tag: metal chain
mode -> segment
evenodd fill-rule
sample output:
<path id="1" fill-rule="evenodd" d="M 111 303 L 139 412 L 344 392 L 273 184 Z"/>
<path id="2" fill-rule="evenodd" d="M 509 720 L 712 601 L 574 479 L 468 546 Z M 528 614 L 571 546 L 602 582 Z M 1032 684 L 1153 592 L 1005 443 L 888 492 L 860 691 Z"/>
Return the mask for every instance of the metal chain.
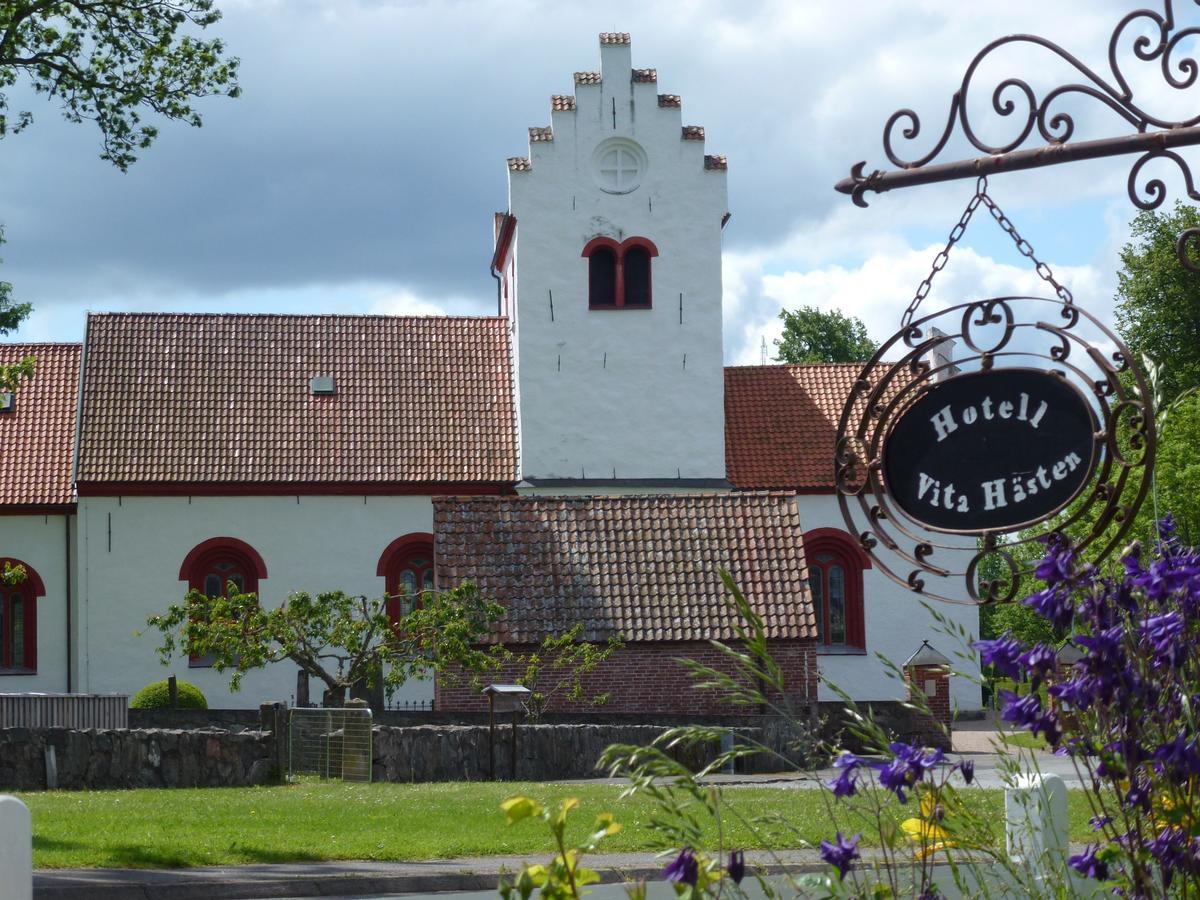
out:
<path id="1" fill-rule="evenodd" d="M 1020 235 L 1013 224 L 987 193 L 987 177 L 980 177 L 977 182 L 976 192 L 968 203 L 959 221 L 950 232 L 946 245 L 935 257 L 929 274 L 920 284 L 902 319 L 902 329 L 909 326 L 919 305 L 929 293 L 934 278 L 947 264 L 950 251 L 962 237 L 973 215 L 981 203 L 986 206 L 995 221 L 1013 240 L 1018 251 L 1032 262 L 1038 275 L 1055 289 L 1056 295 L 1067 305 L 1073 304 L 1073 294 L 1057 281 L 1048 265 L 1036 257 L 1034 249 L 1030 243 Z"/>

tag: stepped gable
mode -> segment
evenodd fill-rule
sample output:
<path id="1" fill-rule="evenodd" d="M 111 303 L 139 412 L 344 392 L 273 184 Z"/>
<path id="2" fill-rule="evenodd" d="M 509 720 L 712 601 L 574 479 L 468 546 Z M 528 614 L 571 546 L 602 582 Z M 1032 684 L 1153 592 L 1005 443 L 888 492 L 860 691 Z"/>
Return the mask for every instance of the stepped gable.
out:
<path id="1" fill-rule="evenodd" d="M 136 483 L 153 492 L 181 484 L 272 492 L 309 485 L 318 492 L 355 493 L 373 488 L 386 492 L 406 484 L 412 492 L 447 486 L 515 483 L 517 457 L 508 326 L 504 318 L 300 315 L 94 314 L 89 316 L 78 476 L 79 491 L 97 493 Z M 334 393 L 323 394 L 311 384 L 316 376 L 332 376 Z"/>
<path id="2" fill-rule="evenodd" d="M 775 492 L 715 495 L 463 497 L 434 498 L 434 531 L 439 583 L 445 588 L 469 580 L 508 610 L 493 636 L 507 643 L 534 643 L 583 623 L 585 640 L 603 640 L 615 633 L 630 641 L 688 641 L 735 638 L 735 619 L 718 572 L 726 568 L 764 621 L 769 638 L 812 639 L 816 634 L 805 564 L 801 525 L 793 497 Z"/>
<path id="3" fill-rule="evenodd" d="M 0 506 L 10 511 L 19 507 L 70 507 L 75 501 L 71 475 L 82 346 L 74 343 L 0 344 L 0 363 L 11 365 L 30 355 L 36 359 L 34 377 L 19 386 L 10 411 L 0 412 Z"/>

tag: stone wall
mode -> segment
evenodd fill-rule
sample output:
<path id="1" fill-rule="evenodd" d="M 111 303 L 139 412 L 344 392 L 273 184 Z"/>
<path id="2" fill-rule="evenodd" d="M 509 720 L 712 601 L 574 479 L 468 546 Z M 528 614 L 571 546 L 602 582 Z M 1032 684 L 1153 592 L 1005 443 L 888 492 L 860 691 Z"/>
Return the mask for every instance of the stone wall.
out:
<path id="1" fill-rule="evenodd" d="M 88 730 L 9 728 L 0 730 L 0 790 L 35 790 L 50 787 L 85 789 L 151 787 L 224 787 L 269 783 L 272 737 L 267 733 L 164 730 Z"/>

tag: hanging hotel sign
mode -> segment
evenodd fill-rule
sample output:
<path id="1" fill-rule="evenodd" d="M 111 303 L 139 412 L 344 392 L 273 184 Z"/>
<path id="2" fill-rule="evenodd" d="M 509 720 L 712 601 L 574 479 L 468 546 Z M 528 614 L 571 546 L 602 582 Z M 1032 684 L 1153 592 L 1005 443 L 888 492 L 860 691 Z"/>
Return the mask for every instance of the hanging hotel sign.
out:
<path id="1" fill-rule="evenodd" d="M 1028 369 L 1005 369 L 963 374 L 933 384 L 902 413 L 886 437 L 882 454 L 884 482 L 892 501 L 911 519 L 937 531 L 968 533 L 1013 530 L 1047 519 L 1064 507 L 1089 483 L 1096 461 L 1097 417 L 1085 397 L 1066 379 L 1053 373 Z"/>

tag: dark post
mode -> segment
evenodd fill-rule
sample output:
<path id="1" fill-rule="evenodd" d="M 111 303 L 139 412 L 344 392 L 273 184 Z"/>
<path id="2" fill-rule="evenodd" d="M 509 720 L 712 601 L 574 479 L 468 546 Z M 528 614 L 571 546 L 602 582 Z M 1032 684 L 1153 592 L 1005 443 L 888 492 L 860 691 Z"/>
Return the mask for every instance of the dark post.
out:
<path id="1" fill-rule="evenodd" d="M 288 769 L 289 755 L 288 710 L 285 704 L 278 702 L 260 704 L 260 731 L 270 733 L 271 739 L 273 776 L 280 782 L 285 781 Z"/>
<path id="2" fill-rule="evenodd" d="M 168 677 L 169 705 L 171 709 L 179 709 L 177 677 L 173 674 Z"/>
<path id="3" fill-rule="evenodd" d="M 309 678 L 308 674 L 305 670 L 301 669 L 297 673 L 297 679 L 295 705 L 300 708 L 305 708 L 309 706 Z"/>
<path id="4" fill-rule="evenodd" d="M 489 692 L 488 696 L 489 710 L 489 780 L 496 781 L 495 770 L 495 725 L 494 694 Z"/>
<path id="5" fill-rule="evenodd" d="M 518 724 L 518 711 L 514 707 L 512 714 L 511 748 L 510 765 L 510 780 L 516 781 L 517 765 L 517 746 Z"/>

